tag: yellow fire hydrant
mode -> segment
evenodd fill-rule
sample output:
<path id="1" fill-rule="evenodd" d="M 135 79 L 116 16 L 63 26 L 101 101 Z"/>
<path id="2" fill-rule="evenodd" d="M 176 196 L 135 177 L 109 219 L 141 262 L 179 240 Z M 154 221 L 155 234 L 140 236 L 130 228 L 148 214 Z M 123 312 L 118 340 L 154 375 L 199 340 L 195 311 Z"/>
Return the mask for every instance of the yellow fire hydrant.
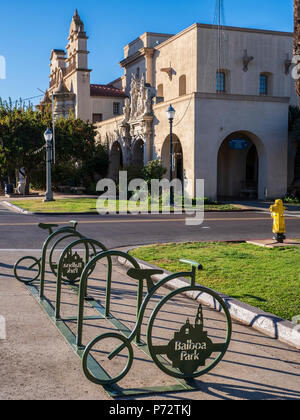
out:
<path id="1" fill-rule="evenodd" d="M 270 208 L 270 212 L 272 213 L 273 223 L 273 228 L 274 238 L 277 242 L 282 243 L 283 243 L 286 238 L 285 233 L 286 233 L 286 229 L 284 213 L 286 209 L 283 204 L 283 200 L 276 200 L 274 206 L 273 204 Z"/>

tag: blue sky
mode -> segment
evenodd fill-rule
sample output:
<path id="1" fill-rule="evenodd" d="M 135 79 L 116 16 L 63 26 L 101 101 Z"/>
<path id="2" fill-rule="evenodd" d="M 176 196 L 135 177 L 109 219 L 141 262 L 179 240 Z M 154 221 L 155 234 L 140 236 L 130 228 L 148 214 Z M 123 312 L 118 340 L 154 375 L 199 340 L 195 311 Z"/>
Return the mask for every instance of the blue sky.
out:
<path id="1" fill-rule="evenodd" d="M 65 48 L 71 19 L 77 7 L 89 37 L 89 67 L 94 70 L 91 75 L 91 83 L 108 83 L 123 74 L 118 63 L 123 57 L 123 47 L 146 31 L 152 32 L 177 33 L 196 22 L 205 23 L 213 23 L 216 0 L 175 0 L 171 1 L 153 0 L 148 1 L 124 0 L 105 1 L 87 0 L 83 1 L 65 0 L 26 0 L 1 0 L 0 5 L 0 56 L 4 56 L 6 61 L 6 80 L 0 79 L 0 97 L 6 99 L 11 96 L 13 99 L 34 97 L 40 93 L 37 88 L 45 90 L 48 86 L 49 64 L 50 53 L 53 48 Z M 293 31 L 293 0 L 224 0 L 225 10 L 225 21 L 226 25 L 285 31 Z"/>

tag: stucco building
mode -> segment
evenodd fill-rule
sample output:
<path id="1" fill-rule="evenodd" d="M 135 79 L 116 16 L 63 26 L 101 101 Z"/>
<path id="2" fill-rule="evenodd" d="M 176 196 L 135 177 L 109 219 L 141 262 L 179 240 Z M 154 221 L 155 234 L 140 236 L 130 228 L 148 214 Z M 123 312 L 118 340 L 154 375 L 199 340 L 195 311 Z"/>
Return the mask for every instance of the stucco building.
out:
<path id="1" fill-rule="evenodd" d="M 120 81 L 118 80 L 107 85 L 99 84 L 91 84 L 90 79 L 91 70 L 88 65 L 88 58 L 89 52 L 87 46 L 88 37 L 85 31 L 84 25 L 76 9 L 71 24 L 66 49 L 53 49 L 51 53 L 50 62 L 50 76 L 49 88 L 39 106 L 40 108 L 52 102 L 52 95 L 54 98 L 54 115 L 66 117 L 72 112 L 76 117 L 96 123 L 120 115 L 124 104 L 125 94 L 121 88 Z"/>
<path id="2" fill-rule="evenodd" d="M 171 103 L 175 109 L 174 132 L 174 176 L 191 180 L 189 187 L 191 196 L 195 194 L 195 179 L 205 179 L 205 195 L 212 198 L 221 197 L 257 197 L 261 199 L 284 196 L 293 176 L 294 147 L 288 141 L 288 121 L 289 105 L 297 105 L 298 101 L 293 80 L 290 73 L 293 53 L 293 34 L 289 33 L 199 24 L 195 24 L 175 35 L 152 33 L 146 33 L 124 47 L 124 58 L 120 64 L 124 72 L 122 77 L 108 85 L 90 85 L 90 71 L 88 67 L 87 37 L 77 11 L 72 20 L 66 56 L 63 50 L 52 52 L 49 96 L 53 90 L 57 105 L 59 96 L 65 100 L 63 107 L 74 109 L 76 116 L 96 123 L 99 141 L 109 145 L 111 162 L 110 167 L 110 177 L 116 177 L 120 166 L 125 167 L 132 164 L 141 166 L 151 160 L 161 158 L 166 168 L 169 168 L 169 122 L 165 113 Z"/>

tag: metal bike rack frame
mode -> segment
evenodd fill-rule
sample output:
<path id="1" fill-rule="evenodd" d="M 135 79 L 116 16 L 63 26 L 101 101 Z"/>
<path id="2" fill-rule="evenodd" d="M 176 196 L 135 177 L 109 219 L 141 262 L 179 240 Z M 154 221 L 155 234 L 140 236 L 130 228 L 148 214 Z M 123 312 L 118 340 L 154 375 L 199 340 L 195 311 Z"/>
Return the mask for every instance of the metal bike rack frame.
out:
<path id="1" fill-rule="evenodd" d="M 222 360 L 230 343 L 232 331 L 232 324 L 229 311 L 225 303 L 216 292 L 196 284 L 196 272 L 200 264 L 187 260 L 180 261 L 191 266 L 191 271 L 187 271 L 170 275 L 156 284 L 151 279 L 151 275 L 163 273 L 159 270 L 142 270 L 133 256 L 120 251 L 114 250 L 108 251 L 103 244 L 93 239 L 85 238 L 72 228 L 63 228 L 50 235 L 44 243 L 41 261 L 41 273 L 40 288 L 30 283 L 24 284 L 46 312 L 54 324 L 65 338 L 73 350 L 81 359 L 84 373 L 89 380 L 103 387 L 110 396 L 117 397 L 170 392 L 179 392 L 198 389 L 194 380 L 210 371 Z M 212 343 L 203 330 L 202 308 L 200 304 L 198 323 L 202 345 L 206 349 L 202 353 L 204 362 L 210 358 L 211 354 L 215 353 L 218 355 L 207 366 L 203 363 L 198 366 L 203 366 L 203 370 L 192 370 L 190 362 L 181 363 L 180 369 L 174 367 L 178 353 L 172 348 L 173 340 L 166 346 L 154 346 L 152 340 L 152 329 L 157 315 L 163 306 L 176 295 L 188 292 L 207 293 L 215 300 L 224 311 L 226 322 L 226 337 L 224 343 Z M 131 263 L 132 267 L 128 272 L 129 277 L 138 280 L 137 288 L 136 325 L 132 331 L 110 312 L 112 283 L 112 257 L 120 257 Z M 82 273 L 79 286 L 71 283 L 70 287 L 79 295 L 77 317 L 61 319 L 61 291 L 63 279 L 63 263 L 68 252 L 79 245 L 84 245 L 86 252 L 86 264 Z M 153 360 L 159 369 L 176 380 L 177 384 L 166 386 L 125 389 L 120 388 L 117 383 L 126 376 L 132 366 L 134 356 L 132 343 Z M 56 296 L 55 307 L 48 301 L 44 294 L 46 254 L 48 246 L 52 239 L 62 233 L 66 233 L 78 238 L 64 249 L 60 256 L 57 269 Z M 124 371 L 114 378 L 110 377 L 103 368 L 90 353 L 94 345 L 105 339 L 116 338 L 122 343 L 108 356 L 108 360 L 112 360 L 122 351 L 127 348 L 128 352 L 128 361 Z M 152 298 L 158 290 L 170 281 L 180 277 L 190 278 L 190 285 L 172 292 L 163 297 L 153 311 L 149 321 L 146 343 L 141 340 L 141 329 L 146 308 Z M 103 260 L 107 261 L 106 297 L 104 305 L 90 297 L 87 298 L 88 279 L 98 263 Z M 109 333 L 99 335 L 86 346 L 82 343 L 84 320 L 103 319 L 110 323 L 114 330 Z M 84 311 L 85 301 L 97 311 L 99 315 L 84 317 Z M 71 320 L 77 321 L 77 333 L 73 333 L 66 323 Z M 89 261 L 90 255 L 89 250 L 90 246 L 96 252 L 97 247 L 102 250 Z M 144 285 L 146 281 L 148 293 L 143 299 Z M 166 354 L 173 362 L 173 366 L 163 355 Z M 201 346 L 195 340 L 194 346 Z M 56 246 L 62 239 L 55 242 Z"/>

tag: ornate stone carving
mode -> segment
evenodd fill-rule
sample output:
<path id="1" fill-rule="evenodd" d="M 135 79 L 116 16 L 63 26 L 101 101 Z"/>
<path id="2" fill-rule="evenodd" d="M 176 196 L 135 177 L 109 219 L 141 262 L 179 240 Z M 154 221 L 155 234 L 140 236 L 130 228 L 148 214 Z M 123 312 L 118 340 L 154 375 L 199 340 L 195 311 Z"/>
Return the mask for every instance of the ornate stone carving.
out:
<path id="1" fill-rule="evenodd" d="M 247 48 L 245 51 L 244 49 L 243 65 L 243 71 L 246 72 L 248 71 L 248 67 L 250 63 L 250 62 L 254 60 L 254 57 L 252 56 L 248 56 L 248 53 Z"/>
<path id="2" fill-rule="evenodd" d="M 167 73 L 168 76 L 170 81 L 172 81 L 173 71 L 172 67 L 171 66 L 167 68 L 163 68 L 162 67 L 161 72 L 163 72 Z"/>
<path id="3" fill-rule="evenodd" d="M 127 121 L 128 116 L 130 113 L 129 121 L 134 121 L 142 118 L 146 115 L 149 115 L 153 113 L 152 108 L 152 99 L 153 95 L 151 93 L 151 88 L 145 84 L 145 79 L 143 74 L 141 80 L 135 75 L 132 76 L 130 96 L 131 97 L 130 112 L 129 111 L 129 103 L 125 104 L 124 115 L 126 110 L 125 120 Z"/>
<path id="4" fill-rule="evenodd" d="M 152 98 L 150 94 L 150 90 L 148 89 L 146 89 L 145 94 L 145 98 L 144 105 L 145 115 L 151 115 L 152 113 Z"/>
<path id="5" fill-rule="evenodd" d="M 124 120 L 121 125 L 121 129 L 124 135 L 126 132 L 126 145 L 130 144 L 131 146 L 136 141 L 140 139 L 144 142 L 146 150 L 146 160 L 151 160 L 151 146 L 153 130 L 153 122 L 154 118 L 153 109 L 153 98 L 155 94 L 151 86 L 146 84 L 144 74 L 140 80 L 137 75 L 133 75 L 131 81 L 130 102 L 129 100 L 125 102 L 124 113 Z M 130 152 L 132 155 L 132 150 Z"/>
<path id="6" fill-rule="evenodd" d="M 63 72 L 61 68 L 59 71 L 59 83 L 58 87 L 54 90 L 53 94 L 54 102 L 54 115 L 55 119 L 61 116 L 64 118 L 68 118 L 71 112 L 74 113 L 74 108 L 75 94 L 69 91 L 64 82 Z"/>
<path id="7" fill-rule="evenodd" d="M 144 75 L 140 80 L 137 75 L 132 75 L 130 94 L 130 97 L 125 99 L 125 103 L 123 109 L 123 118 L 117 125 L 109 140 L 107 140 L 110 147 L 111 148 L 114 142 L 117 141 L 122 145 L 123 161 L 124 166 L 128 165 L 134 162 L 134 145 L 139 140 L 144 141 L 145 153 L 144 157 L 148 162 L 152 157 L 151 144 L 152 146 L 153 122 L 154 118 L 153 109 L 153 99 L 155 93 L 151 86 L 145 83 L 145 79 Z"/>
<path id="8" fill-rule="evenodd" d="M 285 74 L 288 75 L 290 70 L 291 64 L 292 66 L 292 60 L 290 58 L 289 54 L 287 54 L 287 57 L 284 63 L 285 67 Z"/>
<path id="9" fill-rule="evenodd" d="M 124 116 L 123 123 L 128 123 L 128 122 L 130 118 L 131 112 L 131 107 L 130 100 L 131 99 L 127 98 L 125 100 L 125 106 L 123 108 L 123 112 Z"/>

